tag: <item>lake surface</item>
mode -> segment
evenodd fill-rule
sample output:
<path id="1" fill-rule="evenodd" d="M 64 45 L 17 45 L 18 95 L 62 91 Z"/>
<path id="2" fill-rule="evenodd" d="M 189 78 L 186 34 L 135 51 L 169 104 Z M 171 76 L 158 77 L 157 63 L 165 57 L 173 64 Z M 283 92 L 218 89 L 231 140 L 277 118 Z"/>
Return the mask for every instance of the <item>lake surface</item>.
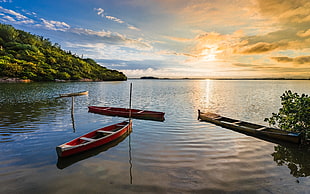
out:
<path id="1" fill-rule="evenodd" d="M 229 117 L 267 125 L 263 120 L 274 112 L 278 112 L 280 105 L 280 97 L 286 90 L 309 94 L 310 90 L 310 81 L 284 80 L 273 81 L 269 80 L 129 80 L 125 82 L 39 83 L 20 84 L 22 83 L 0 84 L 0 193 L 220 193 L 310 193 L 310 152 L 297 146 L 281 145 L 244 135 L 206 122 L 197 121 L 197 110 L 209 111 Z M 125 118 L 105 116 L 88 112 L 87 106 L 93 105 L 102 106 L 129 107 L 129 86 L 133 82 L 132 108 L 165 112 L 165 122 L 133 119 L 133 133 L 109 145 L 66 159 L 58 159 L 55 149 L 56 146 L 90 131 L 125 120 Z M 55 98 L 59 93 L 76 92 L 88 89 L 90 95 L 75 97 L 73 115 L 71 112 L 72 98 Z"/>

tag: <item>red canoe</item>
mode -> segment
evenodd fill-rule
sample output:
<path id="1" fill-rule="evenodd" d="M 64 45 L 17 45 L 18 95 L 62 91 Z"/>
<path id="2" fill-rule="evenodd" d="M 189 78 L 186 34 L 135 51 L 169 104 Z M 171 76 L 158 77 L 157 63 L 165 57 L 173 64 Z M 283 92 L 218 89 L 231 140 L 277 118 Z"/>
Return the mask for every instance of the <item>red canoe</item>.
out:
<path id="1" fill-rule="evenodd" d="M 151 120 L 164 121 L 164 112 L 149 111 L 145 110 L 132 109 L 122 108 L 108 107 L 90 106 L 89 107 L 89 112 L 96 113 L 113 116 L 128 117 L 129 117 L 129 113 L 131 109 L 131 116 L 132 118 L 143 119 Z"/>
<path id="2" fill-rule="evenodd" d="M 63 144 L 56 147 L 56 151 L 59 157 L 64 157 L 83 152 L 88 150 L 108 143 L 120 137 L 126 133 L 127 131 L 131 131 L 132 125 L 132 121 L 130 120 L 131 121 L 126 121 L 112 125 L 99 129 L 96 130 L 86 134 L 73 140 Z"/>

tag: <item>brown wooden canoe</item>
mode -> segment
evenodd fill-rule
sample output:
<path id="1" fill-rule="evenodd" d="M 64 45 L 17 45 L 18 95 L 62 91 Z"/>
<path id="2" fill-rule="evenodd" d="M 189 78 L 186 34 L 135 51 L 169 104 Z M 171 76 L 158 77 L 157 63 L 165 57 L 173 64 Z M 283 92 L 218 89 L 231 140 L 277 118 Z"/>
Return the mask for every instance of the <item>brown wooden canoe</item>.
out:
<path id="1" fill-rule="evenodd" d="M 218 114 L 208 112 L 206 113 L 200 112 L 198 109 L 198 119 L 205 121 L 210 122 L 223 127 L 248 134 L 253 136 L 262 137 L 278 140 L 291 143 L 299 144 L 301 141 L 301 134 L 299 133 L 292 132 L 286 131 L 279 129 L 265 126 L 248 122 L 238 120 L 229 118 L 228 117 L 224 117 Z"/>

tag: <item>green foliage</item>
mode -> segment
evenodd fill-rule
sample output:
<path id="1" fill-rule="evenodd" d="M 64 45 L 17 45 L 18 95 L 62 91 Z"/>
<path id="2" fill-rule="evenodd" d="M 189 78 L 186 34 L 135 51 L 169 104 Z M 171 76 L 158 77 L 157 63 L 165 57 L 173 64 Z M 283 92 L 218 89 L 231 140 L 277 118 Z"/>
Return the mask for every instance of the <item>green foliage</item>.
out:
<path id="1" fill-rule="evenodd" d="M 301 132 L 304 133 L 308 138 L 310 135 L 310 98 L 308 95 L 304 94 L 300 95 L 296 93 L 292 93 L 289 89 L 281 96 L 281 101 L 282 107 L 280 108 L 278 113 L 272 113 L 272 117 L 269 118 L 265 118 L 264 122 L 265 121 L 272 125 L 276 125 L 281 129 L 289 131 L 297 132 Z"/>
<path id="2" fill-rule="evenodd" d="M 57 43 L 53 44 L 47 39 L 16 29 L 9 25 L 0 24 L 0 76 L 13 77 L 25 79 L 30 79 L 36 81 L 52 81 L 56 79 L 67 80 L 72 80 L 89 79 L 97 81 L 120 80 L 125 80 L 128 78 L 121 72 L 110 70 L 101 66 L 91 59 L 83 59 L 71 54 L 71 52 L 62 50 Z"/>

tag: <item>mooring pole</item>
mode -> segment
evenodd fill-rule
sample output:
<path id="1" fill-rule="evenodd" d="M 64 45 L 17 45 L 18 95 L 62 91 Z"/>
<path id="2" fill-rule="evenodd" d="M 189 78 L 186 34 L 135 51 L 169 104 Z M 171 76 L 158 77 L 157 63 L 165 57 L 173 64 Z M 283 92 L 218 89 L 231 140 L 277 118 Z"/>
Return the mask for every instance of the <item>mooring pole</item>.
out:
<path id="1" fill-rule="evenodd" d="M 131 105 L 132 101 L 131 103 L 132 99 L 132 83 L 130 83 L 130 88 L 129 101 L 129 121 L 131 118 Z"/>

